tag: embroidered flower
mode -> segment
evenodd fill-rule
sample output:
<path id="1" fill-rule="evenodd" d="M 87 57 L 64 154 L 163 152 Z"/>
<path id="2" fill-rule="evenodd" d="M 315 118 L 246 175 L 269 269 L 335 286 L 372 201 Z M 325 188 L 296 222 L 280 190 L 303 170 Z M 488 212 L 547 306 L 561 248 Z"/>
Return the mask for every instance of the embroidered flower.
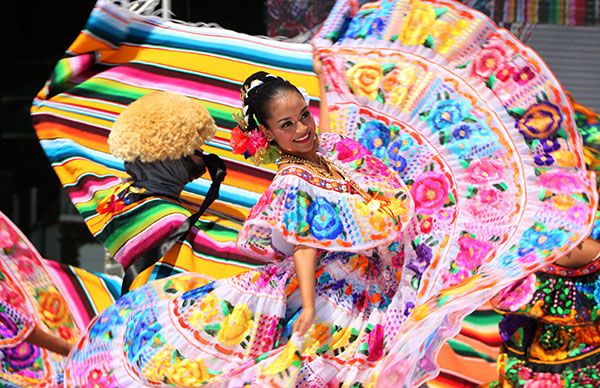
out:
<path id="1" fill-rule="evenodd" d="M 501 180 L 503 171 L 500 163 L 494 159 L 484 158 L 483 159 L 473 160 L 465 171 L 466 179 L 468 182 L 481 184 L 488 183 L 495 183 Z"/>
<path id="2" fill-rule="evenodd" d="M 398 138 L 388 146 L 387 153 L 388 158 L 389 162 L 389 166 L 393 169 L 398 172 L 403 172 L 407 165 L 407 160 L 403 156 L 401 152 L 402 143 L 402 139 Z"/>
<path id="3" fill-rule="evenodd" d="M 563 117 L 559 108 L 555 105 L 547 101 L 542 101 L 531 106 L 523 116 L 517 121 L 516 126 L 519 131 L 527 138 L 545 139 L 559 130 L 562 125 Z"/>
<path id="4" fill-rule="evenodd" d="M 470 105 L 466 100 L 458 99 L 454 100 L 449 99 L 438 101 L 428 116 L 430 127 L 434 132 L 444 129 L 461 121 L 467 116 L 470 109 L 471 109 Z"/>
<path id="5" fill-rule="evenodd" d="M 455 261 L 461 266 L 459 267 L 469 270 L 473 270 L 482 264 L 483 259 L 486 257 L 493 247 L 491 243 L 473 238 L 468 235 L 463 235 L 458 240 L 459 248 L 459 252 Z"/>
<path id="6" fill-rule="evenodd" d="M 69 315 L 67 306 L 60 293 L 55 288 L 50 288 L 45 291 L 38 292 L 38 308 L 44 322 L 51 327 L 54 327 L 67 322 Z"/>
<path id="7" fill-rule="evenodd" d="M 545 138 L 547 139 L 542 139 L 540 143 L 541 143 L 543 151 L 546 153 L 548 153 L 559 150 L 561 148 L 561 144 L 558 139 L 557 139 Z"/>
<path id="8" fill-rule="evenodd" d="M 542 166 L 546 166 L 551 165 L 555 162 L 551 155 L 547 154 L 537 154 L 535 155 L 534 156 L 534 160 L 535 164 Z"/>
<path id="9" fill-rule="evenodd" d="M 477 75 L 487 80 L 487 78 L 505 64 L 506 58 L 510 55 L 505 48 L 496 44 L 492 44 L 492 45 L 485 47 L 478 53 L 473 62 L 472 72 Z"/>
<path id="10" fill-rule="evenodd" d="M 237 304 L 229 315 L 225 317 L 221 325 L 221 327 L 218 333 L 218 340 L 221 344 L 232 347 L 240 344 L 252 327 L 253 322 L 252 319 L 252 312 L 246 304 Z"/>
<path id="11" fill-rule="evenodd" d="M 382 177 L 386 177 L 390 175 L 390 171 L 386 165 L 379 159 L 368 154 L 364 159 L 365 161 L 364 166 L 366 170 L 371 175 L 378 175 Z"/>
<path id="12" fill-rule="evenodd" d="M 515 70 L 513 66 L 508 65 L 503 68 L 496 74 L 496 78 L 502 82 L 506 82 L 507 80 L 511 78 Z"/>
<path id="13" fill-rule="evenodd" d="M 110 339 L 111 336 L 109 334 L 113 328 L 115 328 L 121 324 L 123 319 L 120 317 L 118 309 L 114 309 L 108 310 L 101 314 L 98 318 L 92 325 L 90 329 L 90 336 L 95 339 Z"/>
<path id="14" fill-rule="evenodd" d="M 522 238 L 523 240 L 523 246 L 537 248 L 542 250 L 558 248 L 567 243 L 568 236 L 565 232 L 557 229 L 549 230 L 540 224 L 536 224 L 535 226 L 530 228 L 525 231 Z"/>
<path id="15" fill-rule="evenodd" d="M 459 141 L 454 141 L 450 142 L 447 146 L 448 151 L 453 154 L 462 159 L 466 159 L 471 153 L 475 144 L 471 141 L 467 140 L 461 140 Z"/>
<path id="16" fill-rule="evenodd" d="M 433 256 L 431 247 L 423 243 L 422 243 L 415 246 L 416 258 L 407 264 L 407 268 L 415 272 L 419 276 L 421 276 L 429 266 L 431 262 Z"/>
<path id="17" fill-rule="evenodd" d="M 369 153 L 366 148 L 359 143 L 351 139 L 344 138 L 335 145 L 338 160 L 344 163 L 352 162 L 353 161 L 362 158 Z"/>
<path id="18" fill-rule="evenodd" d="M 573 197 L 569 195 L 564 194 L 560 194 L 553 197 L 553 203 L 554 207 L 562 212 L 566 211 L 572 208 L 575 203 L 575 201 Z"/>
<path id="19" fill-rule="evenodd" d="M 203 359 L 195 360 L 183 359 L 172 363 L 166 370 L 164 374 L 166 379 L 165 383 L 172 383 L 169 385 L 186 386 L 186 387 L 193 386 L 198 386 L 210 378 L 210 375 Z"/>
<path id="20" fill-rule="evenodd" d="M 7 339 L 15 337 L 19 331 L 19 329 L 15 323 L 9 315 L 3 312 L 0 312 L 0 339 Z"/>
<path id="21" fill-rule="evenodd" d="M 515 72 L 513 76 L 513 80 L 518 84 L 520 85 L 524 85 L 526 84 L 536 76 L 535 74 L 529 66 L 527 66 L 522 68 L 519 72 Z"/>
<path id="22" fill-rule="evenodd" d="M 32 366 L 40 355 L 40 350 L 38 347 L 31 344 L 27 342 L 23 342 L 18 345 L 14 347 L 10 348 L 5 348 L 1 350 L 4 356 L 3 361 L 9 365 L 13 370 L 18 371 L 22 369 L 28 368 Z"/>
<path id="23" fill-rule="evenodd" d="M 359 134 L 358 134 L 360 141 L 373 155 L 379 159 L 383 159 L 390 140 L 390 133 L 388 128 L 380 122 L 376 120 L 372 120 L 364 123 L 360 127 Z"/>
<path id="24" fill-rule="evenodd" d="M 428 217 L 424 217 L 420 223 L 419 226 L 421 233 L 427 234 L 431 232 L 433 225 L 432 218 Z"/>
<path id="25" fill-rule="evenodd" d="M 384 328 L 381 324 L 377 324 L 368 335 L 368 348 L 369 354 L 367 360 L 373 362 L 379 360 L 383 356 L 384 340 Z"/>
<path id="26" fill-rule="evenodd" d="M 432 5 L 416 0 L 415 0 L 410 3 L 410 8 L 402 26 L 402 30 L 399 37 L 404 45 L 420 45 L 424 43 L 426 39 L 430 34 L 433 26 L 436 20 L 436 15 Z"/>
<path id="27" fill-rule="evenodd" d="M 313 236 L 318 240 L 329 239 L 334 239 L 343 233 L 343 225 L 337 211 L 336 207 L 324 197 L 317 197 L 308 207 L 308 212 L 307 219 L 310 226 L 310 230 Z"/>
<path id="28" fill-rule="evenodd" d="M 542 174 L 539 179 L 539 184 L 544 187 L 556 193 L 565 193 L 569 194 L 580 190 L 583 184 L 583 183 L 579 176 L 573 173 L 562 170 L 557 171 L 550 171 Z"/>
<path id="29" fill-rule="evenodd" d="M 87 381 L 83 388 L 92 388 L 109 387 L 114 386 L 114 382 L 106 372 L 99 368 L 95 368 L 90 370 L 89 371 L 86 379 Z"/>
<path id="30" fill-rule="evenodd" d="M 535 274 L 530 274 L 530 275 L 502 289 L 494 299 L 494 304 L 500 309 L 513 312 L 518 310 L 522 306 L 530 302 L 536 289 L 536 278 Z"/>
<path id="31" fill-rule="evenodd" d="M 358 96 L 366 96 L 373 100 L 376 99 L 379 92 L 380 85 L 383 77 L 383 71 L 380 63 L 368 59 L 358 63 L 346 71 L 346 79 L 353 93 Z"/>
<path id="32" fill-rule="evenodd" d="M 267 209 L 274 199 L 275 198 L 273 190 L 273 186 L 269 186 L 267 189 L 259 199 L 257 203 L 253 206 L 248 216 L 248 219 L 254 218 L 259 214 Z"/>
<path id="33" fill-rule="evenodd" d="M 449 186 L 447 179 L 443 174 L 435 172 L 430 172 L 420 176 L 416 182 L 412 185 L 411 191 L 415 204 L 415 208 L 418 213 L 429 214 L 433 214 L 444 205 L 448 196 Z"/>
<path id="34" fill-rule="evenodd" d="M 500 196 L 497 190 L 491 189 L 484 189 L 479 191 L 480 202 L 484 205 L 492 206 L 499 200 Z"/>
<path id="35" fill-rule="evenodd" d="M 7 250 L 12 248 L 19 240 L 18 234 L 8 225 L 4 222 L 0 220 L 0 248 Z"/>
<path id="36" fill-rule="evenodd" d="M 127 323 L 127 331 L 133 333 L 137 333 L 133 336 L 128 336 L 129 341 L 127 342 L 124 350 L 130 362 L 132 362 L 145 345 L 154 338 L 155 334 L 158 333 L 161 327 L 156 320 L 151 317 L 149 313 L 150 310 L 143 310 L 132 315 L 132 318 Z"/>

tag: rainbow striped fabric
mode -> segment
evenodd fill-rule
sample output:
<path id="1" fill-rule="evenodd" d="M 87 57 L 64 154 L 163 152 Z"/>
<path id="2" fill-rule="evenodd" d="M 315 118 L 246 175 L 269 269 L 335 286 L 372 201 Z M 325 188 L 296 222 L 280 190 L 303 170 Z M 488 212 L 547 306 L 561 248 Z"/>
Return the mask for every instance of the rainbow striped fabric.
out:
<path id="1" fill-rule="evenodd" d="M 125 175 L 122 161 L 110 155 L 106 141 L 113 121 L 128 104 L 143 95 L 155 90 L 166 90 L 181 93 L 200 100 L 209 110 L 218 125 L 217 135 L 205 146 L 205 151 L 217 154 L 227 163 L 228 175 L 221 189 L 220 198 L 213 204 L 179 252 L 178 257 L 167 257 L 149 274 L 138 278 L 137 283 L 175 272 L 192 270 L 213 278 L 229 276 L 253 267 L 256 263 L 240 255 L 235 247 L 236 236 L 250 209 L 273 178 L 275 166 L 257 167 L 232 152 L 229 146 L 230 129 L 236 124 L 231 115 L 239 108 L 239 88 L 245 77 L 258 70 L 265 69 L 305 88 L 311 97 L 311 110 L 318 116 L 318 82 L 312 71 L 312 49 L 311 45 L 283 42 L 249 36 L 222 29 L 195 27 L 155 18 L 136 15 L 105 1 L 99 1 L 84 29 L 57 65 L 49 80 L 33 102 L 32 113 L 36 132 L 41 144 L 64 187 L 92 233 L 101 240 L 110 251 L 116 254 L 127 242 L 140 236 L 146 238 L 169 217 L 181 219 L 200 203 L 210 184 L 207 179 L 199 179 L 187 185 L 182 196 L 185 208 L 177 204 L 165 205 L 165 212 L 143 211 L 140 203 L 122 211 L 145 214 L 139 221 L 133 216 L 120 226 L 121 235 L 106 233 L 121 220 L 115 216 L 99 214 L 95 210 L 100 200 L 111 193 Z M 489 310 L 484 310 L 465 323 L 462 334 L 443 350 L 442 376 L 429 384 L 433 386 L 473 386 L 493 379 L 495 371 L 494 361 L 498 337 L 494 329 L 497 319 Z"/>

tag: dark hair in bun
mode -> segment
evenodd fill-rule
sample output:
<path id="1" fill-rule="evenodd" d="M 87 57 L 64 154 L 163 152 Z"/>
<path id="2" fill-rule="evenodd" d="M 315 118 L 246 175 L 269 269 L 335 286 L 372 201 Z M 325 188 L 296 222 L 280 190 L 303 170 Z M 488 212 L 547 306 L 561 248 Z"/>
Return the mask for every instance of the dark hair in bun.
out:
<path id="1" fill-rule="evenodd" d="M 270 117 L 268 109 L 275 98 L 287 91 L 293 91 L 302 95 L 298 88 L 283 78 L 268 73 L 263 71 L 260 71 L 253 74 L 246 79 L 241 89 L 242 109 L 242 113 L 247 124 L 247 131 L 258 129 L 258 124 L 266 125 L 266 120 Z"/>

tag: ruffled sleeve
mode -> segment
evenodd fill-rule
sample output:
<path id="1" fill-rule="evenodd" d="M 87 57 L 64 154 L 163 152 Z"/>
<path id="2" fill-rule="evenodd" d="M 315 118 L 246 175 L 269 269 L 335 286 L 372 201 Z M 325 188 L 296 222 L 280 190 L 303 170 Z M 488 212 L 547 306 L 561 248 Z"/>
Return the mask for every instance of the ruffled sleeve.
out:
<path id="1" fill-rule="evenodd" d="M 267 262 L 280 260 L 292 254 L 294 245 L 302 245 L 332 251 L 347 251 L 356 252 L 390 243 L 397 239 L 412 215 L 413 204 L 406 188 L 400 179 L 382 163 L 375 165 L 379 170 L 365 168 L 366 158 L 371 156 L 357 142 L 334 135 L 328 134 L 320 138 L 320 153 L 345 173 L 346 180 L 325 179 L 300 166 L 292 165 L 280 170 L 267 190 L 253 208 L 240 233 L 237 241 L 238 249 L 248 255 Z M 336 147 L 342 141 L 361 150 L 352 156 L 347 152 L 342 159 Z M 374 158 L 373 163 L 379 162 Z M 370 171 L 371 175 L 364 173 Z"/>

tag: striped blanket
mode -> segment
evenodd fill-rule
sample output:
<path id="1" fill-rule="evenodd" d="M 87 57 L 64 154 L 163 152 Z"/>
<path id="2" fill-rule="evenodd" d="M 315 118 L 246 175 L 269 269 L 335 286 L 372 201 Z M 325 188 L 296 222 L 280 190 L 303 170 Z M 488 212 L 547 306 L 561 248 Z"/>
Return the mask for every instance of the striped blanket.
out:
<path id="1" fill-rule="evenodd" d="M 217 154 L 227 163 L 228 175 L 221 189 L 221 195 L 198 224 L 184 245 L 180 256 L 164 258 L 151 275 L 147 274 L 139 282 L 173 272 L 192 270 L 214 278 L 229 276 L 243 271 L 258 264 L 236 252 L 235 241 L 237 234 L 250 209 L 273 178 L 275 166 L 257 167 L 232 152 L 229 146 L 230 130 L 235 124 L 231 114 L 239 108 L 239 87 L 247 76 L 260 69 L 285 77 L 295 84 L 302 85 L 311 97 L 311 110 L 318 117 L 318 82 L 312 70 L 312 49 L 310 45 L 277 41 L 245 35 L 222 29 L 198 27 L 133 14 L 108 2 L 100 1 L 96 6 L 83 31 L 68 49 L 65 58 L 60 61 L 46 84 L 36 97 L 31 111 L 36 133 L 47 156 L 78 211 L 82 214 L 89 229 L 113 253 L 145 231 L 156 229 L 168 216 L 157 216 L 156 209 L 146 213 L 156 216 L 145 223 L 132 218 L 120 227 L 125 229 L 122 235 L 109 237 L 105 232 L 118 217 L 95 212 L 98 202 L 111 193 L 125 176 L 122 162 L 108 152 L 106 140 L 113 122 L 125 106 L 141 96 L 155 90 L 167 90 L 184 94 L 199 100 L 207 107 L 218 125 L 217 136 L 205 146 L 205 151 Z M 462 333 L 443 350 L 441 359 L 442 375 L 429 385 L 438 387 L 457 386 L 471 386 L 494 379 L 494 359 L 499 339 L 495 329 L 498 317 L 489 310 L 482 310 L 465 322 Z M 166 214 L 181 218 L 200 203 L 211 183 L 206 179 L 199 179 L 185 186 L 182 205 L 167 207 Z M 143 212 L 138 203 L 127 212 Z"/>

